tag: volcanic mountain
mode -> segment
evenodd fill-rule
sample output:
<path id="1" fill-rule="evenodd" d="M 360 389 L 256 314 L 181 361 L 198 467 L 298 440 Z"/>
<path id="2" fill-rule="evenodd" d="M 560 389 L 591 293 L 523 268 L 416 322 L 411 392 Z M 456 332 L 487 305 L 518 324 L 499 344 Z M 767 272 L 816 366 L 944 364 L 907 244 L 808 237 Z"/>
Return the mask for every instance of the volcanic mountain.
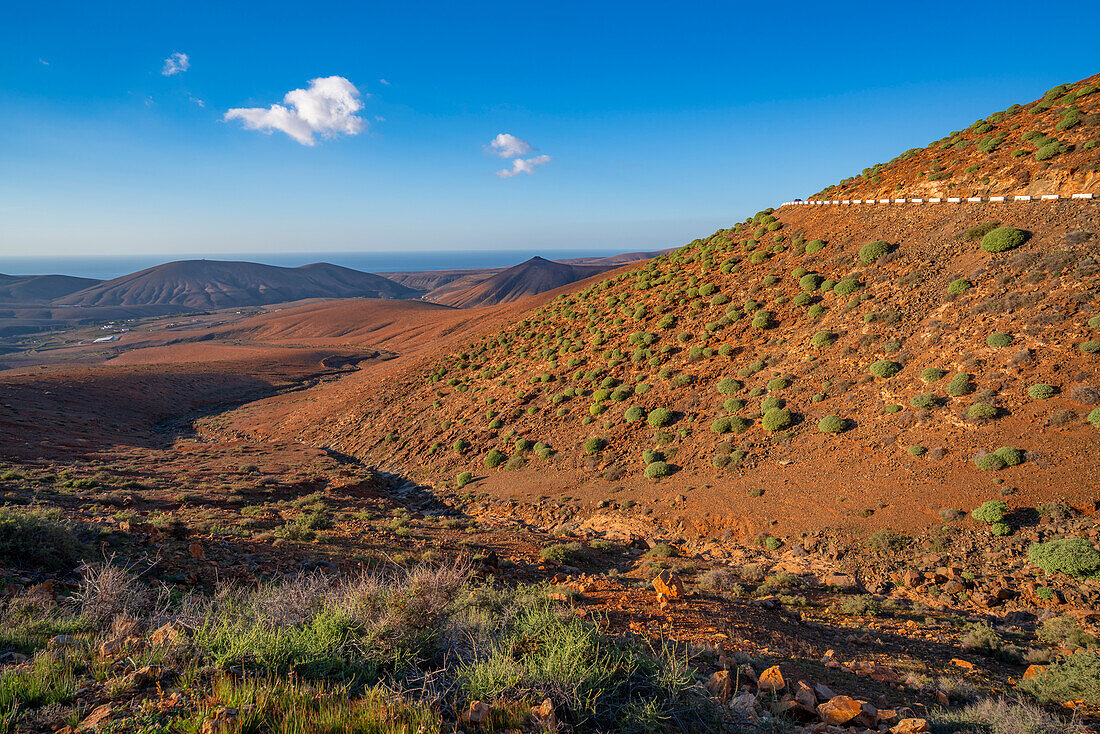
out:
<path id="1" fill-rule="evenodd" d="M 468 284 L 459 279 L 429 293 L 427 298 L 436 302 L 462 308 L 513 302 L 526 297 L 552 290 L 617 267 L 618 264 L 573 265 L 549 260 L 536 256 L 524 262 L 504 270 L 479 282 Z"/>
<path id="2" fill-rule="evenodd" d="M 61 275 L 42 275 L 18 276 L 0 275 L 0 302 L 9 303 L 44 303 L 99 284 L 100 280 Z"/>
<path id="3" fill-rule="evenodd" d="M 360 297 L 385 299 L 414 297 L 418 292 L 383 277 L 325 263 L 289 268 L 247 262 L 192 260 L 167 263 L 91 286 L 56 300 L 57 305 L 94 306 L 126 306 L 171 305 L 194 309 L 207 309 L 252 306 L 315 298 L 347 298 Z"/>

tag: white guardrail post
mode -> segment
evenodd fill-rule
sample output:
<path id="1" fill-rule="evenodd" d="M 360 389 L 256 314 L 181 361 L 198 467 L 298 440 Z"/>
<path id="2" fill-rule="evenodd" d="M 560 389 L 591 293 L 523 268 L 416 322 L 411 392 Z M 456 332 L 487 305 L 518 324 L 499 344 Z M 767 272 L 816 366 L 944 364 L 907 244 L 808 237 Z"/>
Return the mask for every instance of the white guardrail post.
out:
<path id="1" fill-rule="evenodd" d="M 950 197 L 946 198 L 936 197 L 925 199 L 921 198 L 875 199 L 823 200 L 799 200 L 780 203 L 779 208 L 796 205 L 803 206 L 851 205 L 866 204 L 896 204 L 911 203 L 915 204 L 956 203 L 978 203 L 982 202 L 1001 203 L 1008 201 L 1058 201 L 1066 198 L 1078 200 L 1094 200 L 1098 196 L 1093 193 L 1075 193 L 1067 196 L 1058 194 L 1036 195 L 994 196 L 986 197 Z"/>

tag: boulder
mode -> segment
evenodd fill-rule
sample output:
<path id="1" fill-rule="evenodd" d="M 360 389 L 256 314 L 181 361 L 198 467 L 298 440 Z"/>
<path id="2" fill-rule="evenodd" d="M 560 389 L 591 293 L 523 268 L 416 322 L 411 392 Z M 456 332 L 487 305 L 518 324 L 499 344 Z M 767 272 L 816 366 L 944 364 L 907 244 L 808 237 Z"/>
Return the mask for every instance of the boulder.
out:
<path id="1" fill-rule="evenodd" d="M 864 712 L 862 703 L 848 696 L 839 695 L 817 706 L 818 713 L 826 723 L 839 726 L 845 724 Z"/>
<path id="2" fill-rule="evenodd" d="M 931 731 L 929 723 L 924 718 L 907 718 L 900 721 L 888 730 L 893 734 L 921 734 Z"/>
<path id="3" fill-rule="evenodd" d="M 478 701 L 474 701 L 469 704 L 467 709 L 461 714 L 460 719 L 463 723 L 467 723 L 475 725 L 479 725 L 486 721 L 490 712 L 490 706 L 484 702 Z"/>
<path id="4" fill-rule="evenodd" d="M 728 700 L 732 692 L 732 681 L 728 670 L 721 670 L 712 674 L 708 680 L 706 686 L 709 693 L 724 703 Z"/>
<path id="5" fill-rule="evenodd" d="M 773 666 L 766 669 L 761 673 L 757 682 L 758 688 L 762 691 L 772 691 L 773 693 L 785 689 L 786 684 L 781 672 L 779 666 Z"/>
<path id="6" fill-rule="evenodd" d="M 79 732 L 95 731 L 108 721 L 112 713 L 112 708 L 109 703 L 103 704 L 92 710 L 77 726 L 74 731 Z"/>
<path id="7" fill-rule="evenodd" d="M 683 598 L 686 594 L 682 581 L 678 575 L 670 571 L 666 570 L 653 579 L 653 586 L 658 594 L 663 594 L 667 599 L 672 600 Z"/>
<path id="8" fill-rule="evenodd" d="M 555 711 L 553 703 L 550 698 L 545 698 L 542 703 L 530 709 L 532 720 L 543 730 L 550 730 L 552 731 L 557 729 L 557 723 Z"/>

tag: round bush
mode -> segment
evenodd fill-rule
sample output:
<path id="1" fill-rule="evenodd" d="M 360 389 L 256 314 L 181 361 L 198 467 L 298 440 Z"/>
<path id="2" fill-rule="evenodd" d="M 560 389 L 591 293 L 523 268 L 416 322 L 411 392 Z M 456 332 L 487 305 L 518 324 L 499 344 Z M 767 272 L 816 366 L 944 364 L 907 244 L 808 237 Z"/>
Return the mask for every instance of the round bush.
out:
<path id="1" fill-rule="evenodd" d="M 624 420 L 633 423 L 646 417 L 644 409 L 639 406 L 633 406 L 624 411 Z"/>
<path id="2" fill-rule="evenodd" d="M 489 468 L 495 468 L 504 463 L 507 458 L 502 452 L 496 449 L 492 449 L 486 454 L 484 461 L 485 465 Z"/>
<path id="3" fill-rule="evenodd" d="M 861 287 L 857 278 L 844 278 L 835 284 L 832 289 L 835 294 L 846 297 L 857 291 Z"/>
<path id="4" fill-rule="evenodd" d="M 1095 354 L 1100 353 L 1100 341 L 1096 340 L 1090 340 L 1080 344 L 1079 348 L 1081 352 L 1089 354 Z"/>
<path id="5" fill-rule="evenodd" d="M 655 461 L 648 464 L 644 471 L 644 477 L 652 479 L 667 477 L 671 472 L 671 468 L 665 461 Z"/>
<path id="6" fill-rule="evenodd" d="M 819 331 L 815 333 L 811 339 L 811 345 L 817 348 L 826 348 L 832 345 L 835 340 L 835 334 L 828 331 Z"/>
<path id="7" fill-rule="evenodd" d="M 984 471 L 996 471 L 1004 468 L 1005 464 L 1002 458 L 995 454 L 991 453 L 977 456 L 974 461 L 975 465 L 980 469 Z"/>
<path id="8" fill-rule="evenodd" d="M 766 383 L 767 389 L 771 391 L 784 389 L 789 386 L 789 382 L 783 378 L 773 378 Z"/>
<path id="9" fill-rule="evenodd" d="M 950 381 L 946 389 L 947 394 L 953 397 L 959 397 L 968 394 L 971 390 L 970 375 L 966 373 L 958 373 Z"/>
<path id="10" fill-rule="evenodd" d="M 587 440 L 584 444 L 584 452 L 589 455 L 594 455 L 602 451 L 607 445 L 607 441 L 601 437 L 594 437 Z"/>
<path id="11" fill-rule="evenodd" d="M 717 384 L 718 393 L 725 395 L 731 395 L 740 389 L 743 385 L 738 380 L 728 377 L 727 377 L 720 380 Z"/>
<path id="12" fill-rule="evenodd" d="M 672 411 L 666 408 L 657 408 L 649 412 L 647 419 L 648 424 L 654 428 L 664 427 L 670 425 L 673 421 L 674 416 Z"/>
<path id="13" fill-rule="evenodd" d="M 551 447 L 542 442 L 537 442 L 534 447 L 534 453 L 542 459 L 548 459 L 552 453 Z"/>
<path id="14" fill-rule="evenodd" d="M 761 424 L 765 430 L 772 432 L 778 431 L 791 425 L 793 417 L 790 411 L 782 408 L 774 408 L 765 412 L 761 420 Z"/>
<path id="15" fill-rule="evenodd" d="M 731 430 L 731 425 L 730 418 L 726 417 L 720 417 L 711 424 L 711 430 L 716 433 L 721 434 L 729 433 Z"/>
<path id="16" fill-rule="evenodd" d="M 870 365 L 868 369 L 871 374 L 881 379 L 889 379 L 896 375 L 901 370 L 901 365 L 890 360 L 883 359 L 875 362 Z"/>
<path id="17" fill-rule="evenodd" d="M 823 281 L 822 277 L 816 274 L 811 273 L 802 276 L 799 280 L 799 287 L 806 293 L 811 293 L 819 289 L 820 285 Z"/>
<path id="18" fill-rule="evenodd" d="M 971 287 L 971 284 L 968 280 L 960 278 L 955 280 L 948 285 L 948 292 L 954 295 L 959 295 L 963 293 Z"/>
<path id="19" fill-rule="evenodd" d="M 994 453 L 1004 461 L 1006 466 L 1016 466 L 1024 462 L 1024 453 L 1019 449 L 1009 446 L 997 448 Z"/>
<path id="20" fill-rule="evenodd" d="M 1045 383 L 1037 383 L 1029 387 L 1027 391 L 1029 397 L 1034 400 L 1041 400 L 1048 399 L 1054 395 L 1055 391 L 1054 387 Z"/>
<path id="21" fill-rule="evenodd" d="M 996 501 L 987 501 L 977 508 L 971 513 L 972 517 L 976 520 L 990 524 L 1003 521 L 1006 515 L 1010 511 L 1008 505 L 1003 501 L 998 500 Z"/>
<path id="22" fill-rule="evenodd" d="M 745 402 L 740 399 L 731 397 L 726 399 L 723 404 L 724 409 L 728 412 L 733 413 L 737 412 L 743 409 Z"/>
<path id="23" fill-rule="evenodd" d="M 926 447 L 919 445 L 912 445 L 908 447 L 908 453 L 912 456 L 918 457 L 924 455 L 927 451 Z"/>
<path id="24" fill-rule="evenodd" d="M 731 416 L 727 419 L 729 420 L 730 430 L 735 433 L 741 433 L 748 429 L 749 425 L 749 421 L 742 417 L 738 416 Z"/>
<path id="25" fill-rule="evenodd" d="M 921 380 L 926 383 L 936 382 L 941 379 L 946 375 L 946 371 L 939 368 L 926 368 L 921 373 Z"/>
<path id="26" fill-rule="evenodd" d="M 776 397 L 770 396 L 764 398 L 761 402 L 761 414 L 771 409 L 783 407 L 783 401 Z"/>
<path id="27" fill-rule="evenodd" d="M 806 243 L 805 248 L 805 254 L 814 254 L 820 251 L 826 244 L 822 239 L 813 239 Z"/>
<path id="28" fill-rule="evenodd" d="M 1006 347 L 1012 344 L 1013 338 L 1010 334 L 1004 333 L 992 333 L 987 338 L 987 345 L 994 348 L 1001 348 Z"/>
<path id="29" fill-rule="evenodd" d="M 1023 230 L 1011 227 L 999 227 L 982 236 L 980 248 L 984 251 L 992 253 L 997 253 L 1016 248 L 1027 240 L 1029 234 Z"/>
<path id="30" fill-rule="evenodd" d="M 1029 560 L 1049 574 L 1060 573 L 1079 578 L 1096 577 L 1100 572 L 1100 553 L 1084 538 L 1072 537 L 1032 545 L 1027 552 Z"/>
<path id="31" fill-rule="evenodd" d="M 471 472 L 466 471 L 458 474 L 455 481 L 456 488 L 462 488 L 469 484 L 472 480 L 473 476 Z"/>
<path id="32" fill-rule="evenodd" d="M 822 418 L 818 424 L 818 428 L 821 432 L 833 434 L 843 432 L 847 426 L 847 421 L 834 415 L 829 415 Z"/>
<path id="33" fill-rule="evenodd" d="M 1096 428 L 1100 428 L 1100 406 L 1092 410 L 1087 416 L 1087 421 Z"/>
<path id="34" fill-rule="evenodd" d="M 859 258 L 865 264 L 871 264 L 875 262 L 880 258 L 889 253 L 891 246 L 889 243 L 883 240 L 877 240 L 864 245 L 859 252 Z"/>
<path id="35" fill-rule="evenodd" d="M 986 402 L 975 402 L 968 407 L 967 412 L 968 417 L 975 419 L 993 419 L 997 414 L 997 409 L 992 405 Z"/>
<path id="36" fill-rule="evenodd" d="M 932 393 L 925 393 L 914 396 L 910 401 L 911 407 L 919 409 L 926 410 L 933 408 L 936 403 L 936 396 Z"/>

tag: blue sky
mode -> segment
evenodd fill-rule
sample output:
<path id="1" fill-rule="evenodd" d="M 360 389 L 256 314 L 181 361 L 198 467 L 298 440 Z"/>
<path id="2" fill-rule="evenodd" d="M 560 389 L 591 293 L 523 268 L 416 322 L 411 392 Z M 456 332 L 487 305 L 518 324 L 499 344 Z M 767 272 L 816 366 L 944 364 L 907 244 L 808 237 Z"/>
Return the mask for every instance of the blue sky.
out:
<path id="1" fill-rule="evenodd" d="M 586 3 L 99 3 L 12 3 L 0 23 L 0 255 L 184 254 L 472 249 L 650 249 L 681 244 L 775 203 L 806 194 L 1016 102 L 1030 101 L 1055 84 L 1097 72 L 1100 5 L 1081 3 L 1051 31 L 1033 2 L 939 6 L 890 3 L 858 4 Z M 304 104 L 348 102 L 346 82 L 314 96 L 309 81 L 339 76 L 358 91 L 358 109 L 299 110 L 283 100 L 294 89 Z M 278 129 L 257 129 L 280 103 L 308 145 Z M 530 150 L 506 158 L 488 146 L 502 132 L 529 143 Z M 533 172 L 499 177 L 519 160 Z"/>

